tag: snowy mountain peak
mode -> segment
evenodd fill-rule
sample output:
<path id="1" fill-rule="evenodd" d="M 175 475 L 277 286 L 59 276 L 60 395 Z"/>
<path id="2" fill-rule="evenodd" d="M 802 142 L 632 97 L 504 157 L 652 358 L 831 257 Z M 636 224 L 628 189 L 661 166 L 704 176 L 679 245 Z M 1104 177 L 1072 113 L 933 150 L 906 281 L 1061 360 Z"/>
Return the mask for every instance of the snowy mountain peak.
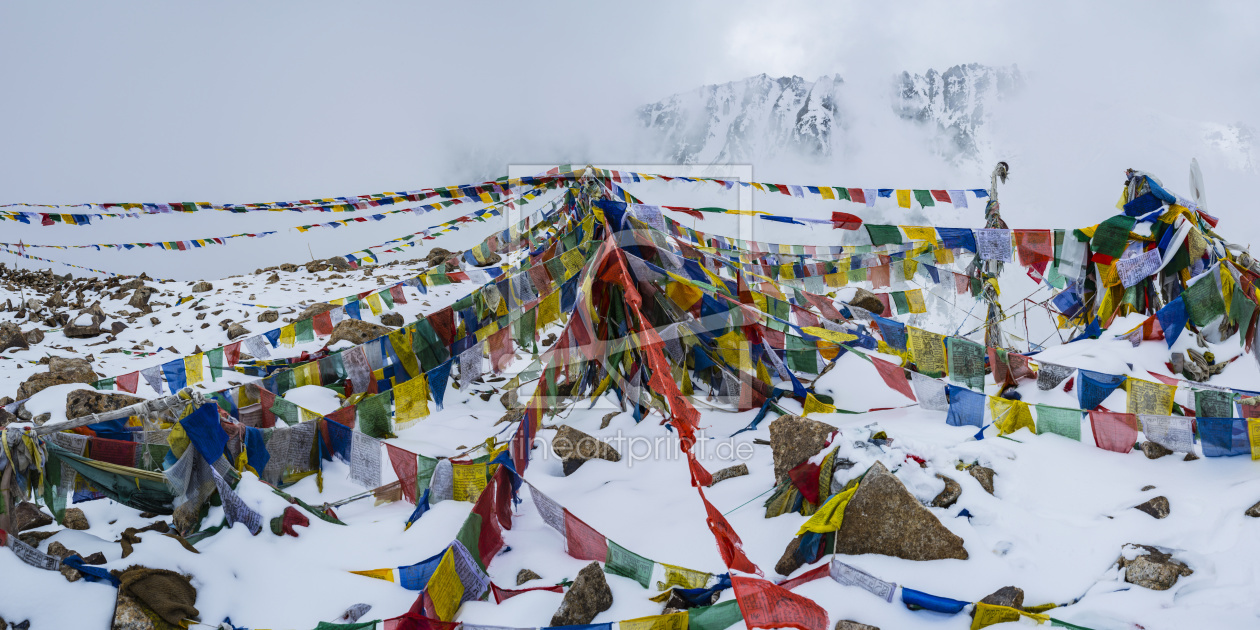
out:
<path id="1" fill-rule="evenodd" d="M 970 155 L 977 151 L 977 132 L 993 114 L 994 105 L 1019 92 L 1024 84 L 1024 77 L 1017 66 L 994 67 L 977 64 L 955 65 L 940 74 L 932 68 L 922 75 L 904 72 L 899 76 L 893 89 L 893 109 L 901 118 L 928 125 L 935 124 L 944 137 L 951 141 L 955 153 Z"/>

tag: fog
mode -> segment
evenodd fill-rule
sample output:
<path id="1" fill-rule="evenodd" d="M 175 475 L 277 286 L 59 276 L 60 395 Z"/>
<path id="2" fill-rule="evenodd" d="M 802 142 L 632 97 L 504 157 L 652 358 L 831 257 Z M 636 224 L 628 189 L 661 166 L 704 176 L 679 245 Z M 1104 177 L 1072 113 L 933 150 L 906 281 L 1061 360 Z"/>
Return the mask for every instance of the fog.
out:
<path id="1" fill-rule="evenodd" d="M 504 175 L 512 163 L 660 163 L 660 146 L 635 122 L 634 108 L 707 84 L 741 80 L 753 75 L 817 77 L 837 74 L 845 83 L 842 107 L 850 121 L 825 159 L 753 156 L 748 161 L 760 181 L 873 187 L 968 188 L 987 186 L 989 169 L 999 158 L 1012 164 L 1012 179 L 1002 192 L 1004 216 L 1013 227 L 1081 228 L 1110 216 L 1127 168 L 1147 170 L 1184 195 L 1190 158 L 1202 163 L 1211 209 L 1241 244 L 1260 241 L 1250 197 L 1260 186 L 1260 50 L 1260 6 L 1253 3 L 1058 3 L 1047 8 L 995 2 L 930 3 L 635 3 L 631 5 L 483 3 L 441 7 L 399 2 L 202 2 L 51 2 L 3 4 L 0 14 L 0 202 L 173 201 L 253 202 L 373 193 L 470 182 Z M 183 278 L 224 276 L 264 266 L 341 254 L 427 227 L 468 210 L 464 208 L 300 235 L 294 231 L 189 253 L 31 250 L 37 256 L 114 271 Z M 889 105 L 893 77 L 970 63 L 1019 66 L 1027 87 L 991 114 L 978 155 L 966 160 L 948 160 L 932 149 L 935 131 L 898 120 Z M 61 244 L 184 239 L 288 228 L 345 215 L 206 213 L 94 222 L 93 227 L 0 225 L 0 241 Z M 786 215 L 830 211 L 832 206 L 759 198 L 754 202 Z M 980 225 L 979 208 L 971 215 L 942 213 L 941 225 Z M 883 221 L 908 224 L 912 220 L 883 212 Z"/>

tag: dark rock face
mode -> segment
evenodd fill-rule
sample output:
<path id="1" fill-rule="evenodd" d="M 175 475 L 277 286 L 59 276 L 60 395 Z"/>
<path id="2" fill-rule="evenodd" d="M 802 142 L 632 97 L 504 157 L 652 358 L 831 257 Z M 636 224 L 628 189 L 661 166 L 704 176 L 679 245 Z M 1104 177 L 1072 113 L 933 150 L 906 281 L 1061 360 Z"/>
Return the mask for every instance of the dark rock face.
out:
<path id="1" fill-rule="evenodd" d="M 610 608 L 613 601 L 612 593 L 605 579 L 603 570 L 598 562 L 593 562 L 581 570 L 551 620 L 550 626 L 582 625 L 590 623 L 597 614 Z"/>
<path id="2" fill-rule="evenodd" d="M 10 524 L 14 533 L 51 525 L 54 521 L 52 517 L 41 511 L 40 506 L 28 501 L 23 501 L 17 505 L 10 519 Z"/>
<path id="3" fill-rule="evenodd" d="M 149 305 L 149 301 L 155 290 L 149 287 L 141 286 L 136 288 L 128 302 L 129 306 L 143 312 L 149 312 L 151 309 Z"/>
<path id="4" fill-rule="evenodd" d="M 932 507 L 947 508 L 955 504 L 961 494 L 962 490 L 961 485 L 949 477 L 937 473 L 936 477 L 942 479 L 945 483 L 945 487 L 931 502 Z"/>
<path id="5" fill-rule="evenodd" d="M 825 446 L 830 435 L 837 429 L 827 424 L 798 416 L 784 415 L 772 422 L 770 426 L 770 439 L 774 462 L 775 484 L 782 483 L 790 470 L 820 452 Z"/>
<path id="6" fill-rule="evenodd" d="M 50 386 L 74 383 L 92 384 L 101 378 L 92 369 L 90 364 L 85 359 L 72 359 L 57 357 L 51 357 L 48 364 L 49 368 L 48 372 L 34 374 L 19 386 L 16 398 L 20 400 L 27 398 Z"/>
<path id="7" fill-rule="evenodd" d="M 101 334 L 101 324 L 106 320 L 106 316 L 98 301 L 88 308 L 81 310 L 63 329 L 63 334 L 70 338 L 91 338 Z M 78 323 L 84 315 L 90 317 L 90 322 L 85 324 Z"/>
<path id="8" fill-rule="evenodd" d="M 1165 496 L 1159 496 L 1134 507 L 1137 509 L 1157 519 L 1162 519 L 1168 516 L 1170 512 L 1170 504 L 1168 500 Z"/>
<path id="9" fill-rule="evenodd" d="M 1120 567 L 1125 570 L 1125 581 L 1134 584 L 1154 590 L 1166 590 L 1172 587 L 1179 578 L 1193 574 L 1193 570 L 1183 563 L 1172 558 L 1171 554 L 1163 552 L 1154 547 L 1145 545 L 1126 545 L 1126 549 L 1135 549 L 1143 552 L 1132 560 L 1128 560 L 1122 555 L 1119 561 Z"/>
<path id="10" fill-rule="evenodd" d="M 859 287 L 856 294 L 849 302 L 849 304 L 866 310 L 877 315 L 884 315 L 884 304 L 871 292 Z"/>
<path id="11" fill-rule="evenodd" d="M 6 351 L 12 348 L 25 349 L 29 349 L 29 342 L 25 335 L 17 324 L 6 322 L 0 324 L 0 352 Z"/>
<path id="12" fill-rule="evenodd" d="M 389 334 L 393 329 L 381 325 L 354 319 L 345 319 L 338 323 L 334 328 L 328 345 L 332 345 L 342 340 L 347 340 L 356 345 L 361 344 L 381 336 Z"/>
<path id="13" fill-rule="evenodd" d="M 382 325 L 398 328 L 402 327 L 405 323 L 402 315 L 395 312 L 383 313 L 380 318 Z"/>
<path id="14" fill-rule="evenodd" d="M 775 566 L 775 571 L 781 575 L 786 576 L 790 575 L 803 565 L 804 561 L 800 552 L 800 547 L 802 540 L 801 536 L 797 536 L 790 541 L 782 555 Z"/>
<path id="15" fill-rule="evenodd" d="M 945 528 L 927 508 L 921 505 L 899 480 L 877 461 L 867 471 L 846 508 L 843 523 L 836 536 L 836 552 L 853 555 L 872 553 L 892 556 L 910 560 L 967 559 L 968 555 L 962 539 Z"/>
<path id="16" fill-rule="evenodd" d="M 982 599 L 980 603 L 1022 609 L 1024 601 L 1024 592 L 1020 588 L 1013 586 L 1005 586 Z"/>
<path id="17" fill-rule="evenodd" d="M 559 426 L 556 436 L 552 442 L 552 447 L 557 456 L 561 458 L 566 476 L 577 470 L 582 464 L 591 459 L 601 459 L 615 462 L 620 461 L 621 455 L 616 449 L 592 436 L 567 425 Z"/>
<path id="18" fill-rule="evenodd" d="M 76 390 L 68 395 L 66 401 L 66 409 L 67 419 L 73 419 L 108 411 L 112 411 L 143 402 L 145 399 L 123 394 L 106 393 L 90 390 Z"/>
<path id="19" fill-rule="evenodd" d="M 227 336 L 230 341 L 250 334 L 249 330 L 239 323 L 233 323 L 227 330 Z"/>

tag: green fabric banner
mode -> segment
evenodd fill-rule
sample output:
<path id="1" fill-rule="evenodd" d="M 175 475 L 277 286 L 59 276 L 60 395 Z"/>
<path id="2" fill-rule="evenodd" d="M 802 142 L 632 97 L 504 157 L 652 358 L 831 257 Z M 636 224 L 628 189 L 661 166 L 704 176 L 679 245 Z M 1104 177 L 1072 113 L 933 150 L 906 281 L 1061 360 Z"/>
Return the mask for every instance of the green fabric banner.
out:
<path id="1" fill-rule="evenodd" d="M 1060 408 L 1037 403 L 1036 408 L 1037 419 L 1036 424 L 1037 433 L 1054 433 L 1080 442 L 1082 412 L 1078 409 Z"/>
<path id="2" fill-rule="evenodd" d="M 392 400 L 392 390 L 375 395 L 367 397 L 358 403 L 356 410 L 357 416 L 356 426 L 362 433 L 379 439 L 388 437 L 392 437 L 390 419 L 391 415 L 390 408 Z"/>
<path id="3" fill-rule="evenodd" d="M 985 376 L 985 361 L 986 355 L 984 346 L 966 339 L 951 336 L 947 338 L 947 350 L 950 380 L 970 388 L 983 391 Z"/>
<path id="4" fill-rule="evenodd" d="M 878 225 L 866 223 L 865 226 L 870 236 L 873 245 L 879 246 L 889 244 L 902 244 L 903 242 L 901 231 L 896 225 Z"/>
<path id="5" fill-rule="evenodd" d="M 638 582 L 645 588 L 649 588 L 653 568 L 655 563 L 651 560 L 622 547 L 613 541 L 608 539 L 607 559 L 605 565 L 605 572 L 611 574 L 629 578 Z"/>

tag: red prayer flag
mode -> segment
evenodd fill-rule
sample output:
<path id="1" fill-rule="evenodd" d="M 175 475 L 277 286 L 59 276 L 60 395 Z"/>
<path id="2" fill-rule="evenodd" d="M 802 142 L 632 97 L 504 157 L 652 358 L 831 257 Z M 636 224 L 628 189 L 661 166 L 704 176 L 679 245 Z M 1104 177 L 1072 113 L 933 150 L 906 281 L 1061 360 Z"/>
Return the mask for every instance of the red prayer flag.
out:
<path id="1" fill-rule="evenodd" d="M 881 359 L 872 355 L 871 359 L 873 363 L 886 385 L 913 400 L 917 400 L 913 393 L 911 386 L 905 375 L 905 371 L 903 367 Z"/>
<path id="2" fill-rule="evenodd" d="M 1138 437 L 1137 418 L 1134 414 L 1110 412 L 1095 410 L 1089 412 L 1092 430 L 1096 444 L 1099 448 L 1124 454 L 1131 451 Z"/>
<path id="3" fill-rule="evenodd" d="M 395 304 L 406 304 L 407 302 L 401 284 L 396 284 L 390 287 L 389 292 L 391 298 Z"/>
<path id="4" fill-rule="evenodd" d="M 224 347 L 224 357 L 228 366 L 234 366 L 238 364 L 240 357 L 240 352 L 241 342 L 237 341 Z"/>
<path id="5" fill-rule="evenodd" d="M 799 630 L 826 630 L 829 622 L 827 613 L 816 603 L 765 580 L 732 575 L 731 579 L 736 599 L 746 625 L 750 628 L 795 628 Z"/>
<path id="6" fill-rule="evenodd" d="M 475 503 L 471 512 L 481 517 L 481 525 L 477 545 L 478 549 L 474 550 L 478 555 L 482 565 L 488 567 L 492 559 L 504 546 L 500 525 L 496 512 L 497 484 L 491 483 L 484 488 Z"/>
<path id="7" fill-rule="evenodd" d="M 566 550 L 569 555 L 577 559 L 606 562 L 607 554 L 607 539 L 601 534 L 572 514 L 567 508 L 563 508 L 566 534 Z"/>
<path id="8" fill-rule="evenodd" d="M 849 213 L 833 212 L 832 215 L 833 229 L 856 230 L 862 225 L 862 219 Z"/>
<path id="9" fill-rule="evenodd" d="M 312 319 L 312 325 L 313 331 L 316 335 L 321 337 L 330 336 L 333 331 L 333 325 L 331 321 L 331 313 L 327 311 L 316 315 Z"/>
<path id="10" fill-rule="evenodd" d="M 96 437 L 91 437 L 89 441 L 89 449 L 90 459 L 130 467 L 136 467 L 136 443 L 130 441 L 118 440 Z"/>
<path id="11" fill-rule="evenodd" d="M 135 394 L 137 390 L 139 372 L 133 372 L 116 378 L 115 382 L 119 389 L 131 394 Z"/>
<path id="12" fill-rule="evenodd" d="M 387 452 L 392 466 L 399 480 L 403 494 L 407 501 L 412 504 L 416 503 L 416 492 L 418 467 L 416 454 L 387 443 Z"/>
<path id="13" fill-rule="evenodd" d="M 948 191 L 944 190 L 930 190 L 932 197 L 937 201 L 946 203 L 950 203 L 952 202 L 950 197 Z"/>
<path id="14" fill-rule="evenodd" d="M 496 604 L 499 604 L 508 599 L 527 592 L 536 591 L 544 591 L 556 593 L 564 593 L 563 587 L 559 585 L 534 587 L 522 589 L 508 589 L 500 588 L 491 581 L 491 588 Z"/>
<path id="15" fill-rule="evenodd" d="M 742 541 L 726 519 L 706 498 L 702 489 L 697 488 L 707 513 L 707 518 L 706 522 L 715 538 L 724 562 L 728 568 L 750 573 L 762 574 L 761 570 L 747 558 L 742 549 Z"/>
<path id="16" fill-rule="evenodd" d="M 890 266 L 886 265 L 882 265 L 869 268 L 869 278 L 872 283 L 872 288 L 886 288 L 890 286 Z M 887 296 L 882 297 L 885 307 L 885 312 L 889 312 Z"/>
<path id="17" fill-rule="evenodd" d="M 802 584 L 807 583 L 825 577 L 830 577 L 830 563 L 819 566 L 795 578 L 777 584 L 781 588 L 790 590 Z"/>
<path id="18" fill-rule="evenodd" d="M 865 195 L 863 189 L 859 188 L 847 188 L 851 202 L 852 201 L 858 203 L 866 203 Z"/>

